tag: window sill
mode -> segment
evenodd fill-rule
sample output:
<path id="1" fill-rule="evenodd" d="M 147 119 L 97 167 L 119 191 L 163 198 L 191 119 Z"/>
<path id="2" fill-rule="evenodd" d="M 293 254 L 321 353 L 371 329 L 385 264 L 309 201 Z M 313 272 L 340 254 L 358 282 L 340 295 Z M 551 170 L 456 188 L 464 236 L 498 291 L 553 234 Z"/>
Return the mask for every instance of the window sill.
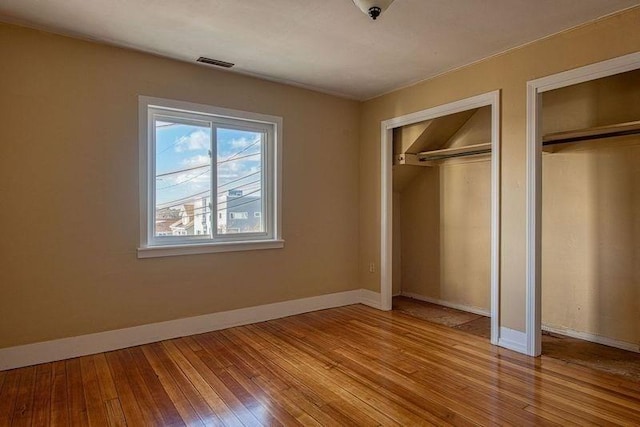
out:
<path id="1" fill-rule="evenodd" d="M 224 242 L 216 243 L 162 246 L 144 247 L 138 248 L 137 255 L 138 259 L 150 258 L 189 255 L 228 252 L 256 250 L 273 249 L 284 248 L 284 240 L 268 240 L 266 241 Z"/>

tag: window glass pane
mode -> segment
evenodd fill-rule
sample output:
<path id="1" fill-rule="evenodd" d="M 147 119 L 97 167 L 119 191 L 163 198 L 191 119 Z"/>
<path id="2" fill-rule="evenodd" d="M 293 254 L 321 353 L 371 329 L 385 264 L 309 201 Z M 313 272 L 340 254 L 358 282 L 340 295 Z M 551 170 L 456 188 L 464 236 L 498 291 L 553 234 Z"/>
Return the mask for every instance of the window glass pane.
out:
<path id="1" fill-rule="evenodd" d="M 246 233 L 264 232 L 263 213 L 263 197 L 262 164 L 264 137 L 261 132 L 241 130 L 217 128 L 217 183 L 218 187 L 217 206 L 218 217 L 217 232 L 221 234 Z"/>
<path id="2" fill-rule="evenodd" d="M 196 236 L 211 237 L 211 126 L 207 123 L 188 122 L 164 117 L 154 119 L 155 145 L 155 236 Z"/>

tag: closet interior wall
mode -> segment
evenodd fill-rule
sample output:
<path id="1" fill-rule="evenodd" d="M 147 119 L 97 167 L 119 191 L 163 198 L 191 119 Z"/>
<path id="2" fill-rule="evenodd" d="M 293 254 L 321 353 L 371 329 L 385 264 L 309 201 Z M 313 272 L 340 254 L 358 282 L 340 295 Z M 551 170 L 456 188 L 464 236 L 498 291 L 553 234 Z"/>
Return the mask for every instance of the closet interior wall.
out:
<path id="1" fill-rule="evenodd" d="M 491 242 L 491 153 L 466 157 L 457 157 L 438 161 L 431 167 L 402 165 L 395 165 L 393 172 L 394 191 L 393 200 L 393 293 L 424 297 L 429 300 L 470 308 L 478 312 L 490 313 Z M 456 130 L 443 141 L 426 142 L 427 150 L 452 148 L 491 142 L 491 107 L 487 106 L 468 113 L 466 120 L 461 123 Z M 402 148 L 401 135 L 397 131 L 394 135 L 394 153 L 398 154 Z"/>
<path id="2" fill-rule="evenodd" d="M 638 348 L 640 344 L 640 134 L 610 138 L 603 138 L 552 146 L 552 152 L 542 154 L 542 317 L 543 329 L 600 337 L 623 344 L 627 348 Z M 610 125 L 640 120 L 640 69 L 544 93 L 542 101 L 542 134 Z"/>

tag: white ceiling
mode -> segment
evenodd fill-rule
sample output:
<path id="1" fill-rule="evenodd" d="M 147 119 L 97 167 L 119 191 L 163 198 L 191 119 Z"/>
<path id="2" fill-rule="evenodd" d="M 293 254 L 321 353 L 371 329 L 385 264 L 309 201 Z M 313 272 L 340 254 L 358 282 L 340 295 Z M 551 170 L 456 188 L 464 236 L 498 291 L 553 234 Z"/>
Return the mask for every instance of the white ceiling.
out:
<path id="1" fill-rule="evenodd" d="M 640 0 L 396 0 L 376 22 L 372 21 L 348 0 L 0 0 L 0 20 L 19 23 L 133 48 L 188 61 L 204 56 L 235 63 L 233 70 L 353 98 L 367 99 L 611 13 L 640 4 Z"/>

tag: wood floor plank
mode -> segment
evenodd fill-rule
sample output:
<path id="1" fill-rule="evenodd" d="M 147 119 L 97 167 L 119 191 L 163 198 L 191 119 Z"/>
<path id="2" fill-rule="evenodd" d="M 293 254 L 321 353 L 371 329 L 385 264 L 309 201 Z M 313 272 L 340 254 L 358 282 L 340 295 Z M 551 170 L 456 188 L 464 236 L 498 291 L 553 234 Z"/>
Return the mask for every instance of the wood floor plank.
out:
<path id="1" fill-rule="evenodd" d="M 126 418 L 119 399 L 115 398 L 117 399 L 112 399 L 105 402 L 104 403 L 106 410 L 107 419 L 109 427 L 122 427 L 127 426 Z"/>
<path id="2" fill-rule="evenodd" d="M 215 364 L 207 363 L 211 361 L 209 357 L 203 360 L 194 352 L 191 349 L 185 341 L 178 338 L 175 342 L 176 346 L 189 362 L 192 366 L 196 368 L 206 381 L 215 390 L 222 400 L 233 412 L 244 426 L 262 426 L 261 421 L 254 415 L 234 392 L 234 390 L 230 389 L 216 374 Z"/>
<path id="3" fill-rule="evenodd" d="M 106 409 L 102 396 L 99 379 L 95 363 L 95 358 L 91 356 L 80 357 L 80 363 L 87 414 L 89 421 L 89 425 L 94 426 L 104 426 L 108 424 Z"/>
<path id="4" fill-rule="evenodd" d="M 177 341 L 169 341 L 162 343 L 165 349 L 173 361 L 178 366 L 193 385 L 202 397 L 212 409 L 216 416 L 221 420 L 224 425 L 241 427 L 243 424 L 237 415 L 224 401 L 208 381 L 210 373 L 207 369 L 201 369 L 201 363 L 192 364 L 190 359 L 185 356 L 176 345 Z"/>
<path id="5" fill-rule="evenodd" d="M 106 357 L 104 353 L 100 353 L 92 356 L 100 388 L 101 395 L 103 402 L 106 402 L 118 398 L 118 395 L 113 377 L 108 364 Z"/>
<path id="6" fill-rule="evenodd" d="M 149 346 L 141 349 L 151 366 L 151 367 L 162 387 L 166 392 L 167 396 L 175 405 L 175 407 L 185 424 L 191 426 L 204 426 L 204 424 L 193 407 L 180 389 L 171 375 L 164 367 L 162 361 Z"/>
<path id="7" fill-rule="evenodd" d="M 185 425 L 173 402 L 169 397 L 158 378 L 157 374 L 153 369 L 140 347 L 134 347 L 129 350 L 132 360 L 136 367 L 150 395 L 155 403 L 154 406 L 158 408 L 163 425 L 168 426 L 176 426 Z"/>
<path id="8" fill-rule="evenodd" d="M 185 374 L 169 356 L 162 344 L 156 343 L 146 347 L 147 351 L 153 354 L 155 360 L 162 364 L 162 368 L 171 378 L 192 407 L 194 408 L 196 414 L 205 425 L 220 426 L 224 425 L 218 416 L 213 412 L 212 407 L 208 405 L 207 401 Z"/>
<path id="9" fill-rule="evenodd" d="M 17 398 L 22 371 L 18 369 L 15 369 L 7 372 L 5 378 L 2 389 L 0 392 L 0 426 L 6 426 L 11 425 L 14 414 L 15 403 Z"/>
<path id="10" fill-rule="evenodd" d="M 326 425 L 403 425 L 471 426 L 482 425 L 551 426 L 640 425 L 640 386 L 624 377 L 546 357 L 532 358 L 490 344 L 486 339 L 396 312 L 382 312 L 360 304 L 294 316 L 65 361 L 0 372 L 0 426 L 19 425 L 199 426 Z"/>
<path id="11" fill-rule="evenodd" d="M 20 369 L 21 372 L 17 395 L 15 401 L 14 412 L 11 425 L 18 426 L 30 426 L 32 421 L 33 407 L 36 373 L 36 367 L 29 367 Z"/>
<path id="12" fill-rule="evenodd" d="M 127 376 L 125 367 L 118 356 L 118 352 L 110 352 L 105 355 L 112 375 L 119 399 L 122 411 L 125 417 L 126 423 L 131 426 L 144 425 L 149 425 L 142 412 L 137 402 L 136 396 L 129 383 Z"/>
<path id="13" fill-rule="evenodd" d="M 222 347 L 218 346 L 216 351 L 210 353 L 205 350 L 194 352 L 209 368 L 221 382 L 246 409 L 263 425 L 280 425 L 280 423 L 262 403 L 252 394 L 246 389 L 246 387 L 227 371 L 234 366 L 232 364 L 223 368 L 217 368 L 218 364 L 215 361 L 224 357 L 222 353 Z M 212 344 L 213 340 L 208 342 Z"/>
<path id="14" fill-rule="evenodd" d="M 32 420 L 32 425 L 37 426 L 46 426 L 50 424 L 52 388 L 52 381 L 53 371 L 51 362 L 46 364 L 38 365 L 36 372 L 36 381 L 34 393 L 33 415 Z"/>
<path id="15" fill-rule="evenodd" d="M 143 377 L 140 373 L 128 349 L 116 351 L 116 356 L 120 359 L 120 363 L 126 368 L 125 373 L 128 383 L 136 400 L 147 425 L 163 425 L 163 418 L 161 410 L 156 404 L 151 394 L 146 385 Z"/>
<path id="16" fill-rule="evenodd" d="M 67 388 L 66 361 L 59 361 L 52 363 L 52 378 L 51 401 L 51 405 L 50 418 L 52 426 L 69 426 L 69 402 Z"/>
<path id="17" fill-rule="evenodd" d="M 77 358 L 71 359 L 66 362 L 67 391 L 69 415 L 69 421 L 71 426 L 85 426 L 89 424 L 86 402 L 84 394 L 84 387 L 81 370 L 80 360 Z"/>

